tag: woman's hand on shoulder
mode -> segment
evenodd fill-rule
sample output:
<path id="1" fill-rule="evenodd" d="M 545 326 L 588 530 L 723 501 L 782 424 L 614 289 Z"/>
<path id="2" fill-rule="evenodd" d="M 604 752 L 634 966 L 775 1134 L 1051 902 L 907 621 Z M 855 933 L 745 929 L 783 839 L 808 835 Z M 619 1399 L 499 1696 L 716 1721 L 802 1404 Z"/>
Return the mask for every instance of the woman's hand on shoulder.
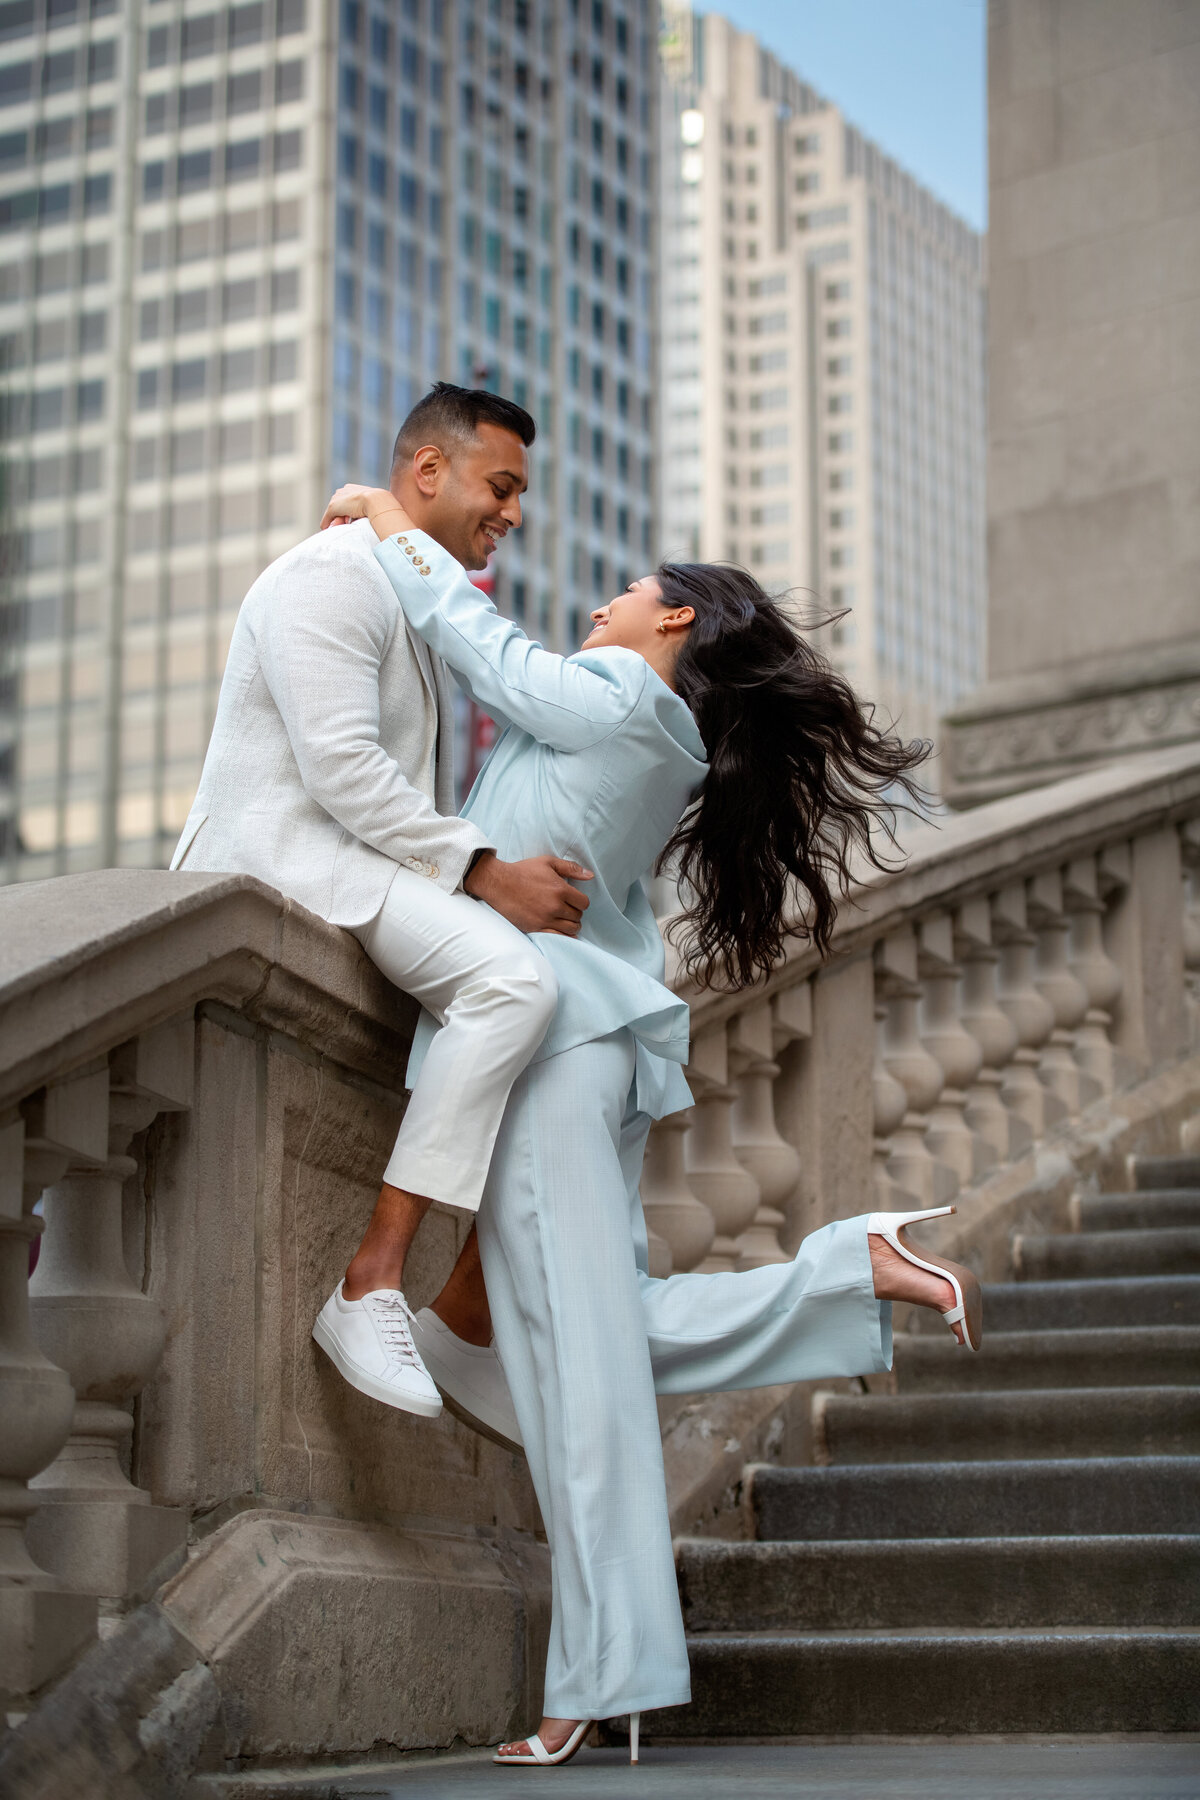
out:
<path id="1" fill-rule="evenodd" d="M 321 530 L 365 518 L 369 519 L 381 540 L 396 532 L 414 528 L 411 518 L 389 490 L 350 483 L 339 488 L 330 499 L 321 521 Z"/>

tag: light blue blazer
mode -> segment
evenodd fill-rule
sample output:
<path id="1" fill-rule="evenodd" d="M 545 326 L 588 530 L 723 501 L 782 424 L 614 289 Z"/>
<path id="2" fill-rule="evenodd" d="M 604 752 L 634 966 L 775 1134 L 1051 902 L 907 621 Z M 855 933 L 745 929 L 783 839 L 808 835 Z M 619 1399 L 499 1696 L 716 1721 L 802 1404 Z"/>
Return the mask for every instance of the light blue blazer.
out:
<path id="1" fill-rule="evenodd" d="M 579 938 L 539 932 L 533 939 L 553 966 L 559 985 L 558 1009 L 534 1061 L 627 1027 L 637 1041 L 637 1104 L 654 1118 L 692 1103 L 680 1066 L 688 1058 L 688 1006 L 663 985 L 664 948 L 646 888 L 654 863 L 707 773 L 706 750 L 689 709 L 637 653 L 619 648 L 594 648 L 565 658 L 548 652 L 496 612 L 453 557 L 423 532 L 413 530 L 376 543 L 375 553 L 412 627 L 449 666 L 472 698 L 495 719 L 501 733 L 462 810 L 507 861 L 545 853 L 572 859 L 593 871 Z M 423 1019 L 409 1069 L 414 1081 L 434 1026 Z"/>

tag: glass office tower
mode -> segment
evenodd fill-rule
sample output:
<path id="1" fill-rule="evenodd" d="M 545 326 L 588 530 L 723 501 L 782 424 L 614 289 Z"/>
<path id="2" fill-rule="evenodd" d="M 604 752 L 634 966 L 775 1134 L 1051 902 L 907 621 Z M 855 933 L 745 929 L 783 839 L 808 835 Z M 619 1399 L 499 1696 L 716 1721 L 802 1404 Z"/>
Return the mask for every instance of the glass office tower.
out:
<path id="1" fill-rule="evenodd" d="M 818 638 L 855 685 L 912 733 L 935 735 L 940 715 L 981 677 L 985 618 L 984 240 L 844 119 L 837 108 L 725 19 L 670 5 L 663 38 L 661 369 L 662 397 L 661 517 L 665 551 L 740 561 L 771 586 L 846 615 Z"/>
<path id="2" fill-rule="evenodd" d="M 259 569 L 314 528 L 331 487 L 344 479 L 384 480 L 397 423 L 433 378 L 491 387 L 527 404 L 540 424 L 525 530 L 506 539 L 493 570 L 496 601 L 557 649 L 578 642 L 587 610 L 649 561 L 656 547 L 651 458 L 657 121 L 657 11 L 645 1 L 565 0 L 259 0 L 214 10 L 210 0 L 13 0 L 0 8 L 0 335 L 6 548 L 0 614 L 0 872 L 10 880 L 118 864 L 154 866 L 166 861 L 195 789 L 237 606 Z"/>

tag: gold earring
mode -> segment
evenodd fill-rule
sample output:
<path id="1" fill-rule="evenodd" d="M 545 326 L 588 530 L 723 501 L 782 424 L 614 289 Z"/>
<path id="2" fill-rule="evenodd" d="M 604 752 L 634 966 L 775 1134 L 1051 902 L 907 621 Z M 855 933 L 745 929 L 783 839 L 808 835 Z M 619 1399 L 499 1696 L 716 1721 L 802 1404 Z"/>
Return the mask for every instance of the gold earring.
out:
<path id="1" fill-rule="evenodd" d="M 659 621 L 656 627 L 657 631 L 661 634 L 665 634 L 667 627 L 665 621 Z"/>

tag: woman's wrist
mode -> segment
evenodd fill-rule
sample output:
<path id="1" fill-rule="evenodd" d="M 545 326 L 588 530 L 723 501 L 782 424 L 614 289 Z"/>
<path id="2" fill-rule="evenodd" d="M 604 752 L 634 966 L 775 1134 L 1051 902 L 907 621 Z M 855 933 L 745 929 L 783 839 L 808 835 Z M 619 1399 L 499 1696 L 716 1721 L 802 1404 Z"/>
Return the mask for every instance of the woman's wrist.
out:
<path id="1" fill-rule="evenodd" d="M 367 516 L 378 537 L 382 540 L 393 535 L 397 532 L 412 528 L 411 518 L 403 508 L 396 503 L 394 497 L 389 494 L 387 498 L 388 504 L 367 505 Z"/>

